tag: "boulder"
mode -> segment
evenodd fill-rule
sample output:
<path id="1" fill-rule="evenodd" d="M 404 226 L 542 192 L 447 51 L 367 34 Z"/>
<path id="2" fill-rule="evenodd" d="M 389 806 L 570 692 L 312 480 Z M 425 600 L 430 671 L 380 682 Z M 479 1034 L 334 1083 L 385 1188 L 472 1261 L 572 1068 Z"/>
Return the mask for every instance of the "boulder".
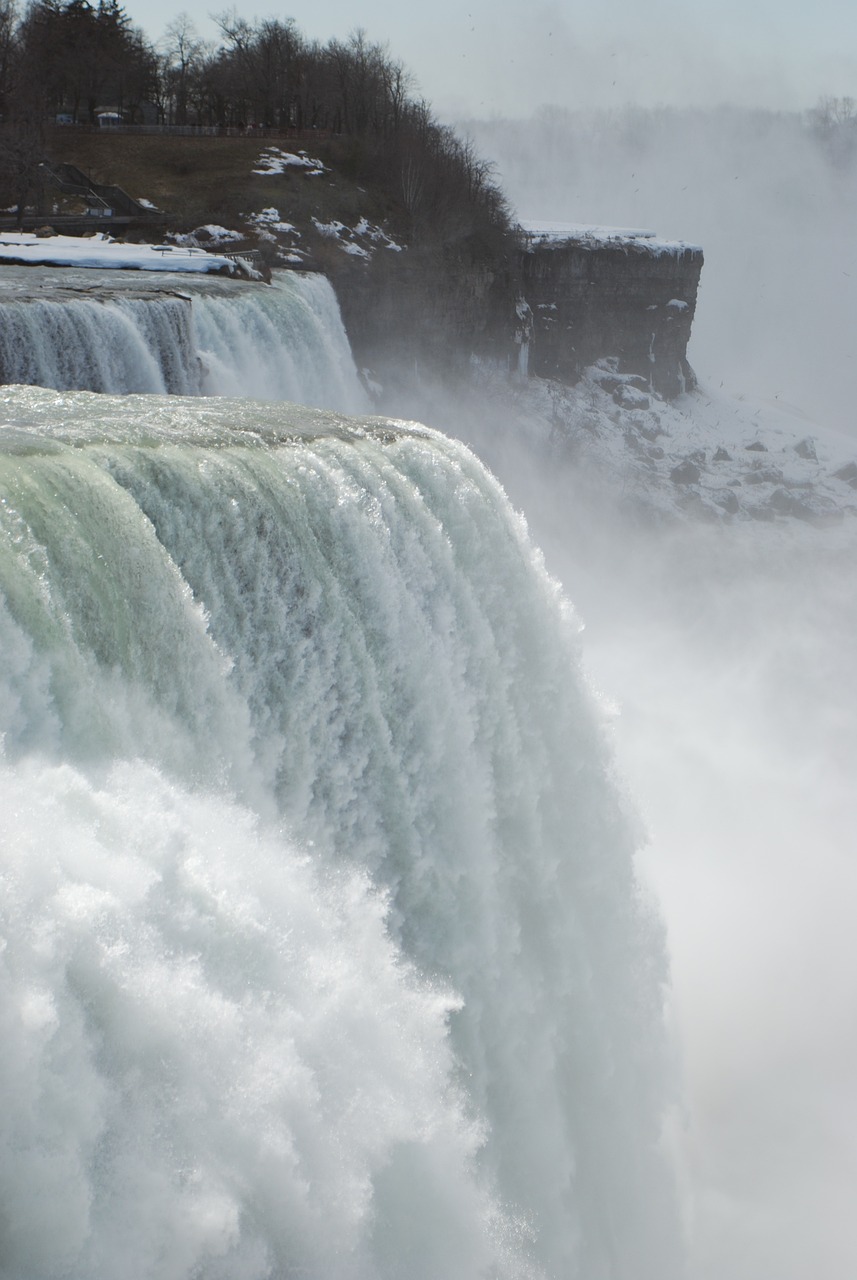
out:
<path id="1" fill-rule="evenodd" d="M 698 483 L 701 477 L 701 470 L 699 466 L 690 459 L 686 459 L 674 467 L 670 473 L 670 479 L 676 485 L 684 486 Z"/>

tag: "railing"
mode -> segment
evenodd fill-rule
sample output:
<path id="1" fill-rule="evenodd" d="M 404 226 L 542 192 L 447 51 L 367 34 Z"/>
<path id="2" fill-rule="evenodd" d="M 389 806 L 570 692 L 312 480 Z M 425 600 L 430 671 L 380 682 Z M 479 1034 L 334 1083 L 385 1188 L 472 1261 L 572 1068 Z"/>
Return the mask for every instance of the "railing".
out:
<path id="1" fill-rule="evenodd" d="M 212 250 L 219 255 L 236 262 L 241 261 L 257 269 L 262 267 L 263 263 L 263 258 L 262 253 L 258 250 L 251 249 L 244 251 L 230 251 Z"/>
<path id="2" fill-rule="evenodd" d="M 163 135 L 201 137 L 221 137 L 282 138 L 302 141 L 323 140 L 336 136 L 331 129 L 301 128 L 291 126 L 223 125 L 130 124 L 114 125 L 102 127 L 85 122 L 78 122 L 73 124 L 55 126 L 61 133 L 72 131 L 107 134 Z"/>

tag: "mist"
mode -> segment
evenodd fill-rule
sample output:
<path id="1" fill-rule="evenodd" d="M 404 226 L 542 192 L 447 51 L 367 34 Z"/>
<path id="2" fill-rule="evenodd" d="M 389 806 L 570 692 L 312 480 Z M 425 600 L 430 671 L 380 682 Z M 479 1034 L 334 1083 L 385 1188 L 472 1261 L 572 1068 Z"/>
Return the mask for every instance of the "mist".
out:
<path id="1" fill-rule="evenodd" d="M 805 418 L 850 434 L 857 430 L 852 409 L 852 381 L 855 370 L 852 334 L 857 301 L 857 243 L 852 232 L 857 179 L 851 128 L 825 140 L 804 115 L 726 107 L 712 110 L 626 108 L 612 112 L 572 112 L 545 107 L 526 120 L 467 121 L 462 124 L 482 153 L 496 164 L 498 178 L 520 218 L 654 229 L 660 236 L 703 245 L 705 261 L 689 359 L 704 384 L 740 395 L 787 404 Z"/>
<path id="2" fill-rule="evenodd" d="M 857 1131 L 857 936 L 854 929 L 853 782 L 857 751 L 857 686 L 853 666 L 857 612 L 853 518 L 827 525 L 665 521 L 627 507 L 621 476 L 595 479 L 573 461 L 534 465 L 531 444 L 495 407 L 481 418 L 474 412 L 463 432 L 502 477 L 582 618 L 584 661 L 611 717 L 617 762 L 649 832 L 639 871 L 662 905 L 673 969 L 667 1012 L 675 1037 L 681 1100 L 672 1137 L 681 1170 L 692 1280 L 802 1280 L 818 1274 L 849 1275 L 857 1266 L 857 1245 L 851 1225 Z M 826 149 L 801 116 L 731 110 L 571 114 L 545 110 L 526 121 L 467 122 L 480 151 L 491 157 L 520 217 L 651 228 L 663 236 L 702 244 L 706 254 L 690 358 L 702 385 L 680 407 L 691 422 L 700 402 L 728 394 L 751 434 L 761 406 L 775 402 L 800 431 L 821 443 L 854 431 L 851 409 L 857 251 L 851 226 L 856 171 L 849 154 Z"/>

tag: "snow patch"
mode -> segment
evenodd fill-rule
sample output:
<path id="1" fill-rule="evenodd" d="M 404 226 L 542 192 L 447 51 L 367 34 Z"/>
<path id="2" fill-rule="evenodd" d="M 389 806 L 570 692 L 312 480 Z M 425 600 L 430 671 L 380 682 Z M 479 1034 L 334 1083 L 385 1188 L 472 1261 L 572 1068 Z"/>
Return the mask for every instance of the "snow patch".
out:
<path id="1" fill-rule="evenodd" d="M 604 247 L 618 247 L 633 248 L 657 257 L 668 254 L 676 255 L 685 251 L 702 252 L 699 246 L 681 241 L 668 241 L 659 239 L 653 230 L 557 222 L 549 222 L 530 220 L 521 220 L 518 225 L 530 247 L 557 247 L 574 244 L 579 244 L 587 248 Z"/>
<path id="2" fill-rule="evenodd" d="M 324 237 L 338 241 L 340 248 L 348 254 L 368 260 L 372 257 L 376 249 L 380 247 L 400 252 L 405 248 L 398 244 L 379 226 L 369 223 L 365 217 L 360 218 L 356 225 L 351 228 L 336 220 L 324 223 L 313 217 L 312 221 L 319 233 Z"/>
<path id="3" fill-rule="evenodd" d="M 326 172 L 326 168 L 322 161 L 311 157 L 303 150 L 297 153 L 287 152 L 277 147 L 268 147 L 263 150 L 252 173 L 263 176 L 267 176 L 286 173 L 290 169 L 302 170 L 308 176 L 320 176 Z"/>
<path id="4" fill-rule="evenodd" d="M 260 212 L 248 215 L 247 222 L 258 228 L 264 228 L 270 231 L 276 231 L 284 234 L 301 235 L 294 225 L 281 219 L 279 211 L 276 207 L 268 207 Z"/>
<path id="5" fill-rule="evenodd" d="M 230 230 L 216 224 L 206 224 L 189 233 L 168 233 L 166 238 L 175 244 L 187 247 L 198 247 L 202 244 L 219 244 L 240 241 L 245 238 L 238 230 Z"/>

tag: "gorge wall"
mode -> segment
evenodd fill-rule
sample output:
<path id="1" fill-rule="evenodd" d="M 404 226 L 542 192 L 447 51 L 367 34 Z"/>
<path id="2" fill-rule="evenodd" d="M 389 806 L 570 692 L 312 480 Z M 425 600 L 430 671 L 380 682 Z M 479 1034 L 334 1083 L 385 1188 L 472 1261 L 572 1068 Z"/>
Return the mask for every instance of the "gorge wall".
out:
<path id="1" fill-rule="evenodd" d="M 331 273 L 357 363 L 376 372 L 383 382 L 401 376 L 401 370 L 431 372 L 462 368 L 475 356 L 573 385 L 586 367 L 605 357 L 616 357 L 620 371 L 637 374 L 658 394 L 671 399 L 694 381 L 687 354 L 703 258 L 700 247 L 658 240 L 649 233 L 589 232 L 562 236 L 506 236 L 503 245 L 478 243 L 457 246 L 454 254 L 413 250 L 364 262 L 339 263 Z"/>
<path id="2" fill-rule="evenodd" d="M 585 368 L 604 356 L 618 357 L 620 371 L 641 375 L 658 394 L 671 399 L 694 382 L 687 355 L 703 257 L 701 248 L 640 235 L 536 240 L 521 255 L 522 293 L 533 314 L 533 336 L 529 357 L 530 373 L 574 384 Z"/>

